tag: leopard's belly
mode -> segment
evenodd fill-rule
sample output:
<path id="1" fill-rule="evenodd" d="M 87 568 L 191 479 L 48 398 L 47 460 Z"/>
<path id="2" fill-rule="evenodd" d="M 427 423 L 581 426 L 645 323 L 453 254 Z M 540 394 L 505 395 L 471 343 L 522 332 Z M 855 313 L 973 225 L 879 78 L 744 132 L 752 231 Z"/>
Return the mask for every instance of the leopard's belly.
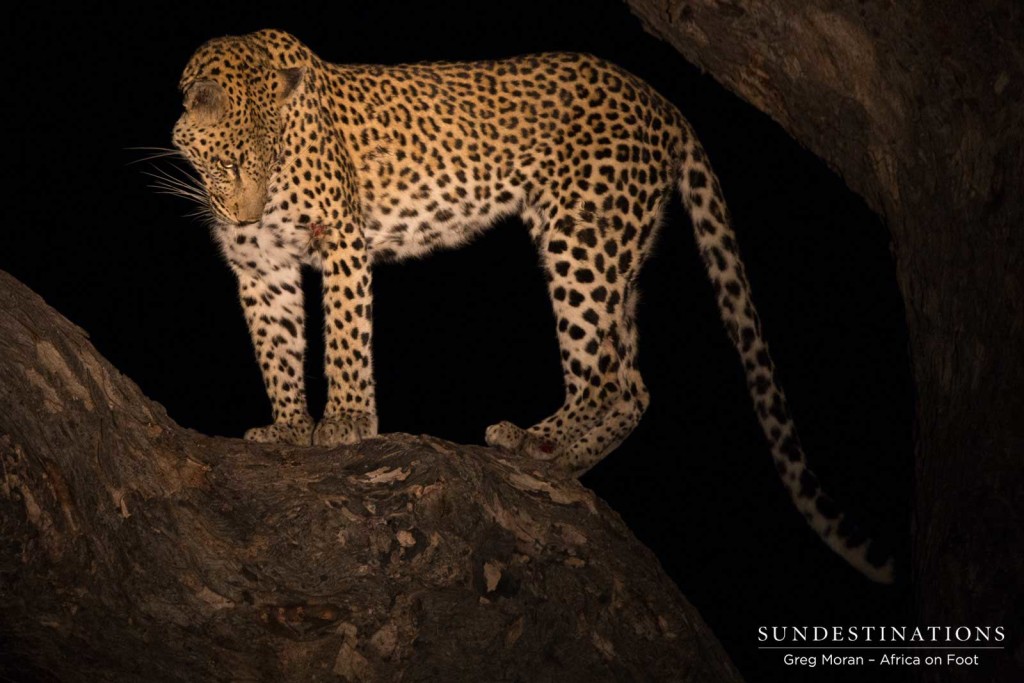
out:
<path id="1" fill-rule="evenodd" d="M 365 180 L 363 201 L 366 213 L 366 236 L 376 261 L 414 258 L 439 249 L 454 248 L 464 244 L 487 229 L 503 216 L 522 213 L 526 199 L 524 189 L 501 180 L 474 181 L 470 174 L 436 172 L 431 170 L 429 176 L 427 172 L 413 174 L 413 179 L 392 180 L 379 177 Z"/>

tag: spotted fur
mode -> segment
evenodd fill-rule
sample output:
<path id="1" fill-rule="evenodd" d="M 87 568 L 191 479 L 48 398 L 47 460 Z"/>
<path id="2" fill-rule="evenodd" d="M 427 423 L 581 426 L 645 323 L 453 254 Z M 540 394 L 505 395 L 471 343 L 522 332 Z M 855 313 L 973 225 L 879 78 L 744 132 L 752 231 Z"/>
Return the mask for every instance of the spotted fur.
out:
<path id="1" fill-rule="evenodd" d="M 565 404 L 551 416 L 525 429 L 505 421 L 486 429 L 486 443 L 557 462 L 574 474 L 587 470 L 622 442 L 638 423 L 649 399 L 637 366 L 636 279 L 658 229 L 667 200 L 677 189 L 689 213 L 727 332 L 739 351 L 754 406 L 781 478 L 795 504 L 826 543 L 871 579 L 889 581 L 892 561 L 879 556 L 824 493 L 809 470 L 764 340 L 719 184 L 693 131 L 677 109 L 640 79 L 596 57 L 579 54 L 543 54 L 489 62 L 375 66 L 327 64 L 291 35 L 270 30 L 209 41 L 193 55 L 180 81 L 187 108 L 174 129 L 174 143 L 200 173 L 215 220 L 214 235 L 237 278 L 240 297 L 273 409 L 274 424 L 247 431 L 246 439 L 327 445 L 349 443 L 377 434 L 371 343 L 371 264 L 406 259 L 466 243 L 504 216 L 520 216 L 539 252 L 556 316 L 565 387 Z M 308 413 L 303 379 L 304 327 L 300 269 L 304 264 L 323 271 L 328 401 L 323 419 L 316 426 Z"/>

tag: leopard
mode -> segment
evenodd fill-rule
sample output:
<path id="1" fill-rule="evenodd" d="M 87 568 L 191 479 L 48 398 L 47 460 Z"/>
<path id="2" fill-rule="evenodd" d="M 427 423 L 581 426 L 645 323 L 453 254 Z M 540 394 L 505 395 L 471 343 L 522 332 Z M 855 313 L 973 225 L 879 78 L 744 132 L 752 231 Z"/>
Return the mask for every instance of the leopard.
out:
<path id="1" fill-rule="evenodd" d="M 546 462 L 568 476 L 580 476 L 618 447 L 638 424 L 651 399 L 638 368 L 638 273 L 652 250 L 670 199 L 678 194 L 686 211 L 727 334 L 738 353 L 753 407 L 780 478 L 797 510 L 830 548 L 869 579 L 892 582 L 894 560 L 858 528 L 825 491 L 809 467 L 765 340 L 720 183 L 697 136 L 677 107 L 640 78 L 594 55 L 562 52 L 471 62 L 427 62 L 397 65 L 331 64 L 284 30 L 269 29 L 207 41 L 190 58 L 179 82 L 185 108 L 173 128 L 172 143 L 197 174 L 194 190 L 211 217 L 212 234 L 237 281 L 238 294 L 272 409 L 273 423 L 246 431 L 246 440 L 330 447 L 352 444 L 378 435 L 372 348 L 373 265 L 412 259 L 468 243 L 503 218 L 519 218 L 538 253 L 555 319 L 564 386 L 564 403 L 551 415 L 528 428 L 504 420 L 485 429 L 486 445 Z M 318 423 L 309 414 L 304 377 L 306 343 L 302 275 L 304 267 L 322 273 L 327 403 Z"/>

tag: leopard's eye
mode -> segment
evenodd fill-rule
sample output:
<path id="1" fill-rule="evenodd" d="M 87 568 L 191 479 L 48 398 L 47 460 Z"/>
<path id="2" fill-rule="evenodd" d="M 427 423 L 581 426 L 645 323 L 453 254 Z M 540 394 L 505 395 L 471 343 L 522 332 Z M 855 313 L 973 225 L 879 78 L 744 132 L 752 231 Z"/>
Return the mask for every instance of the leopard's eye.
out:
<path id="1" fill-rule="evenodd" d="M 217 157 L 213 160 L 219 169 L 228 172 L 234 172 L 237 166 L 234 162 Z"/>

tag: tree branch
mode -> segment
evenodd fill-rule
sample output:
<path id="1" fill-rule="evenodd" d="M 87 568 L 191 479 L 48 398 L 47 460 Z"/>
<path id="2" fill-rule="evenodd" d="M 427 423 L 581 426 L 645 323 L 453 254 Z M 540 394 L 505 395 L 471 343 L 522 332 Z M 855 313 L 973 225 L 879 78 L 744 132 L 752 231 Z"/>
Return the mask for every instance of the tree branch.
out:
<path id="1" fill-rule="evenodd" d="M 433 438 L 391 435 L 339 450 L 260 445 L 203 436 L 180 427 L 96 352 L 83 333 L 10 276 L 0 271 L 0 457 L 3 466 L 0 502 L 0 632 L 11 675 L 65 680 L 351 680 L 740 680 L 720 646 L 654 559 L 607 506 L 573 480 L 561 480 L 541 462 L 521 460 L 492 449 L 451 444 Z"/>

